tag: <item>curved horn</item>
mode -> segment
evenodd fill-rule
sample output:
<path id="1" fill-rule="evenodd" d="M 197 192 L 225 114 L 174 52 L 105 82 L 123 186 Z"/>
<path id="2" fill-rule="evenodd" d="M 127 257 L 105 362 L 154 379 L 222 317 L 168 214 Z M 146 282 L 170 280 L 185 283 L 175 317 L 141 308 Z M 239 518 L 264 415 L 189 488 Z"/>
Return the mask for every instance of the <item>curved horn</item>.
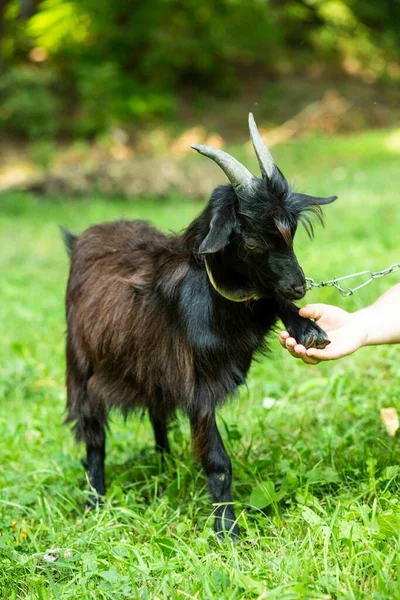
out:
<path id="1" fill-rule="evenodd" d="M 224 151 L 209 146 L 201 145 L 191 145 L 191 147 L 200 153 L 216 162 L 224 172 L 235 189 L 251 187 L 254 178 L 250 171 L 237 160 Z"/>
<path id="2" fill-rule="evenodd" d="M 253 114 L 249 112 L 249 127 L 251 140 L 259 163 L 262 175 L 268 178 L 272 176 L 274 170 L 275 164 L 271 154 L 264 142 L 259 132 L 255 122 Z"/>

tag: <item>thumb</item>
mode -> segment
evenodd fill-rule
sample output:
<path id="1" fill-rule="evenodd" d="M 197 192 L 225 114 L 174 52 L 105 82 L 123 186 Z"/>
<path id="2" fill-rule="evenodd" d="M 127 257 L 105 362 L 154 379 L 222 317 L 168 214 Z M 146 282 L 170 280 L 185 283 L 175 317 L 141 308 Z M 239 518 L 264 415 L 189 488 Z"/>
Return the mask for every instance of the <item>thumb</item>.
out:
<path id="1" fill-rule="evenodd" d="M 326 306 L 325 304 L 309 304 L 299 310 L 299 314 L 304 318 L 309 318 L 313 319 L 318 320 L 322 317 Z"/>

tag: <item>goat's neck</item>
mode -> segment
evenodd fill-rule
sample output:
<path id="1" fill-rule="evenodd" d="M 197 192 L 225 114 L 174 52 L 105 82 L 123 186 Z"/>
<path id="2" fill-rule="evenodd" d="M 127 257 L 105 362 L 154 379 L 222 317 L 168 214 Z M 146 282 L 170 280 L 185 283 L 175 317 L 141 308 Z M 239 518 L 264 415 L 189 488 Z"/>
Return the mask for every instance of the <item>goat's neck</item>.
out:
<path id="1" fill-rule="evenodd" d="M 214 289 L 218 293 L 226 299 L 235 302 L 244 302 L 250 300 L 257 299 L 256 291 L 252 282 L 234 270 L 223 262 L 219 252 L 214 255 L 204 257 L 204 264 L 210 283 Z"/>

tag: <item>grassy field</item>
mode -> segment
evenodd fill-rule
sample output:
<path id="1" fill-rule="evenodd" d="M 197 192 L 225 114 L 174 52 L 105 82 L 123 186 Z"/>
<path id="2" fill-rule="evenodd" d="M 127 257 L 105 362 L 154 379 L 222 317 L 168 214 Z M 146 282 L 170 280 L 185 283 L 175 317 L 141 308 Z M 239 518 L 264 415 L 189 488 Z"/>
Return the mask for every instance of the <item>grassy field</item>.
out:
<path id="1" fill-rule="evenodd" d="M 233 492 L 243 536 L 239 544 L 221 543 L 214 538 L 205 478 L 191 455 L 187 423 L 183 417 L 171 430 L 173 454 L 162 468 L 155 452 L 148 418 L 134 415 L 125 423 L 116 413 L 113 418 L 108 443 L 107 477 L 109 489 L 104 508 L 86 515 L 83 508 L 88 489 L 80 462 L 84 449 L 75 445 L 70 431 L 62 425 L 65 403 L 63 298 L 68 266 L 57 227 L 60 223 L 78 232 L 93 222 L 121 217 L 148 218 L 164 229 L 180 229 L 200 210 L 200 206 L 177 198 L 158 204 L 148 199 L 130 203 L 97 198 L 44 200 L 19 193 L 0 198 L 1 286 L 0 317 L 0 597 L 10 599 L 185 599 L 364 599 L 387 600 L 400 599 L 400 460 L 399 439 L 389 437 L 379 419 L 380 407 L 399 406 L 400 349 L 395 347 L 369 348 L 339 362 L 310 368 L 286 355 L 271 335 L 271 355 L 255 364 L 239 399 L 226 405 L 220 412 L 220 428 L 233 462 Z M 315 139 L 275 149 L 278 164 L 303 192 L 339 195 L 339 201 L 326 209 L 326 229 L 317 228 L 316 240 L 311 243 L 301 231 L 296 241 L 297 254 L 307 274 L 319 280 L 367 268 L 382 268 L 400 260 L 399 239 L 400 217 L 398 185 L 400 132 L 376 132 L 340 139 Z M 331 289 L 309 292 L 307 301 L 335 302 L 352 311 L 364 305 L 400 279 L 394 275 L 374 283 L 347 300 Z M 247 150 L 236 148 L 244 156 Z"/>

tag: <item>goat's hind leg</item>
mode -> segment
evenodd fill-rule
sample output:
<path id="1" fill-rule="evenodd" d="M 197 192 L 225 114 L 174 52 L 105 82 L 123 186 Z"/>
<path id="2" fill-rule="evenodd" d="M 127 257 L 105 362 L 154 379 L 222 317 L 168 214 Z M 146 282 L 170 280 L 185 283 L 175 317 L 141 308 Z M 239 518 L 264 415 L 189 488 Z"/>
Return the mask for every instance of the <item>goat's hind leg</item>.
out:
<path id="1" fill-rule="evenodd" d="M 192 416 L 191 422 L 194 450 L 196 455 L 200 458 L 208 479 L 208 485 L 212 501 L 216 504 L 214 528 L 217 534 L 222 537 L 226 534 L 235 540 L 240 533 L 236 519 L 231 492 L 232 469 L 230 459 L 223 444 L 215 419 L 215 413 L 210 415 L 202 416 Z"/>
<path id="2" fill-rule="evenodd" d="M 168 439 L 167 419 L 166 415 L 159 412 L 154 408 L 150 408 L 149 411 L 150 420 L 153 428 L 155 441 L 156 450 L 162 454 L 162 455 L 170 453 L 170 447 Z"/>
<path id="3" fill-rule="evenodd" d="M 104 472 L 105 452 L 105 430 L 107 419 L 104 404 L 96 393 L 95 377 L 83 376 L 69 369 L 67 377 L 68 402 L 67 407 L 68 413 L 66 421 L 75 423 L 74 429 L 77 441 L 84 441 L 86 445 L 86 457 L 85 466 L 92 491 L 87 502 L 87 507 L 92 508 L 100 502 L 105 493 L 105 476 Z"/>

